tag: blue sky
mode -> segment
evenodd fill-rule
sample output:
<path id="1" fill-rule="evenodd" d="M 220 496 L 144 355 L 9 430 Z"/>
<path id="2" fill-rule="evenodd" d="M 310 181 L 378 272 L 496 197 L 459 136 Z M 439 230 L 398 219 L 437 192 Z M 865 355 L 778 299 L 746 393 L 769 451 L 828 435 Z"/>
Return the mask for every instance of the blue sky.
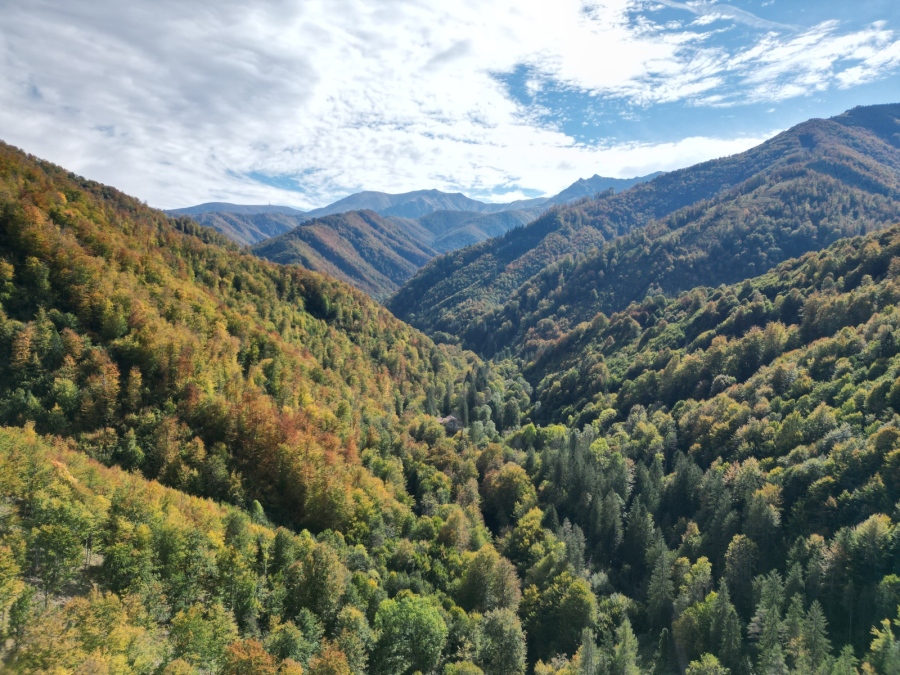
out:
<path id="1" fill-rule="evenodd" d="M 553 194 L 578 178 L 596 174 L 623 177 L 676 168 L 745 149 L 806 118 L 831 116 L 856 105 L 900 101 L 900 10 L 894 1 L 735 0 L 731 3 L 669 0 L 511 0 L 439 2 L 435 0 L 129 0 L 33 0 L 4 6 L 0 40 L 0 139 L 166 208 L 208 201 L 269 202 L 311 209 L 361 189 L 396 192 L 433 187 L 494 201 Z"/>

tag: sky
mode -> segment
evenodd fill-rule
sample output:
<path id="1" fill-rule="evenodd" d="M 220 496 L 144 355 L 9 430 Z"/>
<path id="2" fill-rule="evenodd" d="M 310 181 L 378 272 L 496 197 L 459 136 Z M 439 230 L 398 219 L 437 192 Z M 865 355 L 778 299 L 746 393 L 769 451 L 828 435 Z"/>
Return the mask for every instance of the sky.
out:
<path id="1" fill-rule="evenodd" d="M 856 105 L 900 101 L 900 4 L 894 0 L 739 0 L 731 2 L 651 0 L 131 0 L 0 0 L 0 139 L 82 175 L 112 185 L 161 209 L 212 201 L 283 204 L 309 210 L 363 189 L 395 192 L 436 188 L 492 202 L 554 194 L 579 178 L 596 174 L 621 178 L 674 169 L 744 150 L 805 119 L 835 115 Z"/>

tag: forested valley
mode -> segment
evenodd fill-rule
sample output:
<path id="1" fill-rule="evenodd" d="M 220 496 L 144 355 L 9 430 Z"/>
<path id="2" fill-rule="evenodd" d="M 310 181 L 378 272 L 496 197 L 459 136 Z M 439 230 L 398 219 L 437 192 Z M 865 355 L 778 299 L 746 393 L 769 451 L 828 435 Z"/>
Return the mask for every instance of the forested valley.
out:
<path id="1" fill-rule="evenodd" d="M 172 219 L 117 191 L 0 144 L 0 644 L 4 668 L 13 673 L 348 675 L 675 675 L 900 674 L 900 219 L 897 209 L 897 123 L 892 109 L 850 111 L 849 118 L 785 135 L 757 151 L 553 212 L 523 229 L 435 260 L 389 304 L 395 308 L 441 270 L 452 270 L 416 301 L 457 289 L 418 317 L 437 341 L 399 320 L 359 290 L 317 273 L 263 261 L 187 218 Z M 475 269 L 487 274 L 477 293 L 461 292 Z M 588 239 L 596 246 L 588 255 L 572 254 Z"/>

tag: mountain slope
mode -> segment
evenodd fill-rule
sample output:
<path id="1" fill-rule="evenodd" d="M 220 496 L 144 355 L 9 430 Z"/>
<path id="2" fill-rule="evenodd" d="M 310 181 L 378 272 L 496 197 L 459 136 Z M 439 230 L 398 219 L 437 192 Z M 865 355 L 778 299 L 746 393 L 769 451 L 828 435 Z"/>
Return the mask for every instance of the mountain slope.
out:
<path id="1" fill-rule="evenodd" d="M 310 220 L 279 236 L 258 243 L 252 250 L 256 255 L 281 264 L 295 264 L 344 280 L 376 298 L 387 297 L 437 253 L 421 242 L 430 238 L 413 220 L 400 225 L 371 211 L 352 211 Z"/>
<path id="2" fill-rule="evenodd" d="M 671 294 L 697 286 L 731 283 L 762 272 L 785 259 L 827 246 L 839 238 L 866 233 L 900 221 L 900 154 L 870 135 L 862 152 L 840 136 L 840 130 L 819 124 L 801 127 L 802 134 L 817 147 L 811 155 L 755 177 L 713 199 L 689 207 L 613 241 L 592 252 L 552 264 L 523 284 L 501 308 L 490 312 L 465 332 L 466 345 L 488 355 L 499 347 L 511 345 L 528 353 L 550 336 L 547 321 L 561 334 L 600 311 L 608 314 L 656 292 Z"/>
<path id="3" fill-rule="evenodd" d="M 234 242 L 244 246 L 251 246 L 257 243 L 285 233 L 296 227 L 298 223 L 305 221 L 307 217 L 277 212 L 253 214 L 244 214 L 224 212 L 207 212 L 189 216 L 195 221 L 207 227 L 213 228 Z"/>
<path id="4" fill-rule="evenodd" d="M 83 180 L 4 145 L 0 147 L 0 304 L 0 424 L 35 423 L 38 431 L 76 436 L 90 452 L 139 469 L 176 487 L 219 498 L 247 493 L 285 521 L 320 527 L 345 522 L 360 505 L 375 500 L 390 508 L 391 494 L 360 465 L 356 450 L 361 419 L 393 418 L 397 411 L 394 386 L 413 404 L 458 379 L 463 356 L 442 351 L 362 294 L 339 282 L 296 267 L 280 267 L 239 252 L 221 236 L 186 219 L 174 221 L 105 186 Z M 320 499 L 334 502 L 327 510 L 316 505 Z"/>
<path id="5" fill-rule="evenodd" d="M 837 238 L 882 225 L 893 218 L 900 152 L 891 140 L 899 106 L 882 106 L 854 111 L 830 120 L 814 120 L 798 126 L 747 152 L 664 175 L 626 191 L 554 210 L 521 230 L 432 261 L 391 300 L 388 306 L 399 316 L 428 331 L 468 336 L 471 345 L 491 351 L 522 340 L 516 325 L 523 303 L 530 318 L 542 301 L 553 303 L 553 290 L 562 283 L 548 266 L 568 255 L 587 252 L 634 230 L 634 236 L 591 256 L 591 261 L 629 259 L 618 273 L 597 277 L 607 262 L 592 264 L 593 280 L 574 285 L 565 298 L 587 306 L 578 316 L 590 316 L 599 308 L 622 307 L 654 285 L 669 293 L 700 283 L 720 283 L 750 276 L 792 255 L 820 247 Z M 708 263 L 721 253 L 720 245 L 731 246 L 735 259 L 720 258 L 715 266 Z M 504 328 L 504 338 L 489 345 L 484 341 L 506 322 L 514 324 Z M 546 268 L 546 274 L 530 291 L 522 284 Z M 531 323 L 541 320 L 542 306 Z M 501 308 L 517 292 L 508 309 Z M 593 289 L 602 299 L 593 299 Z"/>
<path id="6" fill-rule="evenodd" d="M 431 247 L 440 253 L 444 253 L 468 246 L 503 234 L 530 221 L 539 216 L 543 209 L 538 208 L 518 209 L 486 214 L 460 211 L 437 211 L 419 218 L 418 224 L 432 235 L 433 239 L 428 242 Z"/>
<path id="7" fill-rule="evenodd" d="M 836 650 L 849 649 L 849 656 L 898 644 L 884 632 L 897 614 L 894 576 L 900 572 L 898 516 L 900 449 L 900 342 L 896 339 L 900 318 L 900 226 L 840 242 L 737 285 L 694 289 L 675 298 L 651 297 L 607 318 L 601 314 L 550 344 L 526 369 L 536 385 L 535 420 L 565 422 L 572 430 L 563 436 L 555 426 L 524 428 L 515 445 L 538 456 L 533 482 L 541 487 L 544 513 L 564 526 L 587 559 L 606 561 L 612 588 L 643 601 L 646 640 L 660 639 L 655 663 L 665 674 L 708 653 L 733 673 L 765 672 L 774 653 L 783 673 L 817 672 L 790 644 L 790 625 L 815 619 Z M 751 637 L 767 621 L 773 638 L 750 647 Z M 870 654 L 869 672 L 886 673 L 887 657 Z"/>

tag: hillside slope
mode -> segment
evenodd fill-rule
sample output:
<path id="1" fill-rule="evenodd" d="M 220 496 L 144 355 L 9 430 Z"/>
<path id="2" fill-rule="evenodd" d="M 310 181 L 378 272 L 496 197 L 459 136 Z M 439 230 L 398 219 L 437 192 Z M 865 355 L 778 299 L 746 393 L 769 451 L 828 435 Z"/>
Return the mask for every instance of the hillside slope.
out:
<path id="1" fill-rule="evenodd" d="M 235 243 L 245 246 L 250 246 L 265 240 L 285 233 L 296 227 L 298 223 L 306 221 L 306 217 L 277 212 L 269 213 L 258 213 L 244 214 L 225 211 L 221 212 L 206 212 L 188 215 L 192 220 L 207 227 L 211 227 L 222 234 Z"/>
<path id="2" fill-rule="evenodd" d="M 672 294 L 698 286 L 733 283 L 767 270 L 783 260 L 825 247 L 838 239 L 877 230 L 900 221 L 900 149 L 868 132 L 846 132 L 845 117 L 832 122 L 804 124 L 797 130 L 811 150 L 788 159 L 781 166 L 761 174 L 709 200 L 705 200 L 616 239 L 587 254 L 569 257 L 549 266 L 523 284 L 501 308 L 490 312 L 465 332 L 465 345 L 485 355 L 507 346 L 527 352 L 529 341 L 549 338 L 549 323 L 561 334 L 600 311 L 608 314 L 656 292 Z"/>
<path id="3" fill-rule="evenodd" d="M 785 262 L 768 273 L 736 285 L 693 289 L 673 298 L 653 296 L 607 318 L 602 313 L 542 348 L 525 370 L 536 386 L 535 421 L 567 423 L 569 432 L 559 426 L 527 427 L 510 443 L 536 455 L 532 481 L 540 487 L 544 521 L 562 522 L 587 560 L 600 562 L 613 589 L 641 602 L 641 630 L 657 645 L 656 672 L 679 673 L 692 660 L 716 661 L 731 672 L 854 673 L 856 660 L 870 646 L 868 672 L 885 674 L 898 664 L 896 634 L 886 635 L 897 612 L 896 575 L 900 574 L 900 535 L 896 505 L 900 496 L 900 341 L 900 225 L 865 237 L 841 240 L 825 250 Z M 810 628 L 842 657 L 825 667 L 802 646 L 812 639 Z"/>
<path id="4" fill-rule="evenodd" d="M 900 150 L 895 145 L 898 105 L 858 109 L 829 120 L 813 120 L 798 126 L 745 153 L 666 174 L 624 192 L 554 210 L 523 229 L 434 260 L 388 302 L 394 314 L 428 331 L 467 336 L 468 343 L 489 353 L 522 340 L 516 324 L 523 305 L 529 320 L 542 318 L 537 303 L 554 303 L 555 286 L 562 283 L 548 266 L 576 253 L 590 253 L 593 278 L 559 295 L 590 305 L 578 316 L 590 316 L 599 308 L 622 307 L 654 285 L 669 293 L 700 283 L 721 283 L 751 276 L 790 256 L 823 246 L 839 237 L 877 227 L 894 218 Z M 634 230 L 636 235 L 594 254 L 589 251 Z M 599 277 L 609 259 L 618 262 L 629 262 L 615 273 Z M 530 290 L 522 284 L 546 268 L 546 274 Z M 502 340 L 496 333 L 508 321 Z"/>
<path id="5" fill-rule="evenodd" d="M 220 498 L 246 493 L 288 522 L 336 524 L 351 518 L 353 499 L 390 499 L 382 486 L 360 466 L 356 451 L 362 420 L 392 417 L 409 402 L 449 396 L 466 359 L 440 350 L 361 293 L 341 283 L 297 267 L 280 267 L 240 252 L 222 237 L 187 220 L 173 221 L 110 188 L 86 181 L 0 145 L 0 270 L 1 276 L 0 423 L 33 422 L 39 432 L 74 434 L 89 452 L 120 462 L 177 487 Z M 320 498 L 333 503 L 327 510 L 313 505 Z"/>
<path id="6" fill-rule="evenodd" d="M 387 297 L 437 253 L 421 242 L 431 239 L 413 220 L 399 224 L 372 211 L 352 211 L 318 218 L 304 222 L 282 235 L 262 241 L 252 248 L 254 254 L 281 264 L 297 264 L 307 269 L 324 273 L 352 284 L 377 299 Z"/>

